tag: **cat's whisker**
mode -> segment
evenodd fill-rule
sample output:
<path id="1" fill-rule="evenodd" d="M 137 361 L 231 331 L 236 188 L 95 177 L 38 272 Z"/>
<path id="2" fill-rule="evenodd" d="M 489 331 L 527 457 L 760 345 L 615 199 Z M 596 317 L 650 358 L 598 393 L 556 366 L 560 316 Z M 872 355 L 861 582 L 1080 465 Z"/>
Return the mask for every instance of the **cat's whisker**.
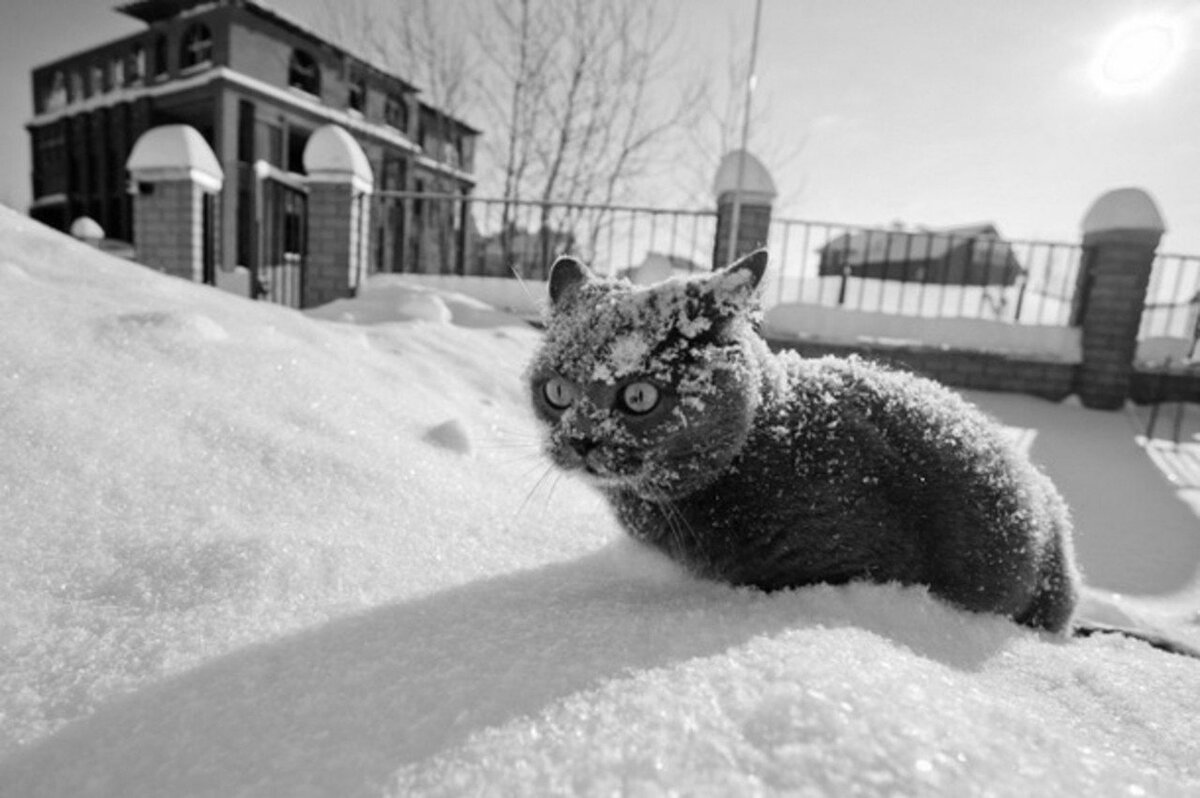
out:
<path id="1" fill-rule="evenodd" d="M 653 502 L 662 514 L 671 536 L 678 550 L 684 550 L 687 543 L 685 532 L 695 541 L 696 535 L 690 524 L 670 498 L 662 491 L 652 486 L 648 486 Z"/>
<path id="2" fill-rule="evenodd" d="M 523 482 L 530 478 L 541 469 L 544 469 L 534 484 L 534 489 L 552 473 L 557 469 L 553 464 L 548 462 L 543 458 L 538 457 L 531 459 L 526 459 L 522 462 L 533 463 L 521 473 L 517 477 L 518 481 Z"/>
<path id="3" fill-rule="evenodd" d="M 518 516 L 523 513 L 538 490 L 546 481 L 548 477 L 555 473 L 555 467 L 551 464 L 546 464 L 544 471 L 527 493 L 518 508 L 514 513 L 514 516 Z"/>
<path id="4" fill-rule="evenodd" d="M 563 476 L 563 472 L 557 469 L 554 469 L 554 477 L 549 486 L 546 502 L 549 505 L 553 498 L 554 492 L 561 481 Z"/>

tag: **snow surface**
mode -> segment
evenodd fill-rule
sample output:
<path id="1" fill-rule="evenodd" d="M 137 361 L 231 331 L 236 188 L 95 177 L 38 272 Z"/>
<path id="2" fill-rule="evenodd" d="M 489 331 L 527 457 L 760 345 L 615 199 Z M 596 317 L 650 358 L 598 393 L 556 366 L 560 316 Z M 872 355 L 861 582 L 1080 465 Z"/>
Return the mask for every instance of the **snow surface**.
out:
<path id="1" fill-rule="evenodd" d="M 107 256 L 0 208 L 0 752 L 0 796 L 61 796 L 667 793 L 883 795 L 1193 795 L 1200 791 L 1200 663 L 1114 636 L 1060 642 L 995 618 L 950 610 L 919 589 L 861 585 L 766 594 L 699 582 L 624 538 L 597 496 L 550 471 L 541 457 L 521 375 L 538 335 L 510 316 L 451 293 L 384 279 L 357 299 L 302 314 L 170 278 Z M 971 394 L 1027 442 L 1076 508 L 1079 555 L 1094 591 L 1087 612 L 1096 619 L 1155 626 L 1197 644 L 1200 460 L 1195 420 L 1184 416 L 1183 444 L 1137 445 L 1147 412 L 1099 413 L 1012 395 Z"/>

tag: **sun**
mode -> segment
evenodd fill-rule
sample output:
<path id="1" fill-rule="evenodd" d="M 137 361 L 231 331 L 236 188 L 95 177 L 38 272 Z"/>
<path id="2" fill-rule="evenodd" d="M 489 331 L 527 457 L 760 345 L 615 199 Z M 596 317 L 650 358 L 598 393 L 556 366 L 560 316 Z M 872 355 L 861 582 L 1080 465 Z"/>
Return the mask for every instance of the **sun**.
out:
<path id="1" fill-rule="evenodd" d="M 1092 66 L 1092 78 L 1103 91 L 1113 94 L 1132 94 L 1146 92 L 1160 84 L 1170 73 L 1178 61 L 1183 49 L 1182 42 L 1183 34 L 1182 25 L 1166 16 L 1131 18 L 1116 27 L 1102 42 Z"/>

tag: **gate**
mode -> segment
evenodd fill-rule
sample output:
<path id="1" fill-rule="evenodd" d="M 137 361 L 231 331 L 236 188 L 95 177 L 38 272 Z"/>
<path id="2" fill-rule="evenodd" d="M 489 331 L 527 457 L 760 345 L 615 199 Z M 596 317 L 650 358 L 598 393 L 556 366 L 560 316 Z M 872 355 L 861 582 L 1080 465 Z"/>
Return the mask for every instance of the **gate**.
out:
<path id="1" fill-rule="evenodd" d="M 305 186 L 285 173 L 273 168 L 262 168 L 261 161 L 257 173 L 257 209 L 259 237 L 258 263 L 253 275 L 251 290 L 253 298 L 269 301 L 295 308 L 301 308 L 303 293 L 304 268 L 307 252 L 307 215 L 308 193 Z"/>

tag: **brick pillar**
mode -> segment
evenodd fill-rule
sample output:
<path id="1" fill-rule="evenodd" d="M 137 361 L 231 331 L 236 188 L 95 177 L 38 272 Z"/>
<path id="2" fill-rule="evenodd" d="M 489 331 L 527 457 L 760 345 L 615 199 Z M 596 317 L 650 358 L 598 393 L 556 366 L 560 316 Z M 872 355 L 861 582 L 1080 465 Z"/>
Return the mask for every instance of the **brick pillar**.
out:
<path id="1" fill-rule="evenodd" d="M 189 179 L 180 180 L 137 181 L 134 202 L 134 242 L 139 262 L 156 270 L 191 281 L 202 282 L 204 277 L 203 258 L 204 241 L 203 206 L 206 188 Z"/>
<path id="2" fill-rule="evenodd" d="M 205 229 L 204 209 L 207 196 L 219 193 L 223 184 L 223 174 L 211 150 L 197 130 L 185 125 L 167 125 L 146 131 L 135 144 L 127 161 L 134 201 L 133 235 L 138 262 L 162 272 L 196 282 L 205 280 L 206 236 L 213 232 Z"/>
<path id="3" fill-rule="evenodd" d="M 1107 192 L 1093 204 L 1082 223 L 1084 256 L 1078 279 L 1073 311 L 1073 323 L 1081 328 L 1083 362 L 1078 373 L 1075 389 L 1086 408 L 1117 410 L 1128 398 L 1139 329 L 1150 275 L 1158 244 L 1165 229 L 1162 218 L 1152 198 L 1141 189 L 1126 188 Z"/>
<path id="4" fill-rule="evenodd" d="M 303 285 L 302 307 L 312 307 L 354 294 L 367 274 L 369 254 L 369 222 L 373 175 L 365 154 L 350 134 L 340 127 L 328 125 L 314 131 L 306 145 L 303 157 L 309 191 L 308 202 L 308 247 Z"/>
<path id="5" fill-rule="evenodd" d="M 312 307 L 353 295 L 366 275 L 370 192 L 348 182 L 314 181 L 310 179 L 308 206 L 308 249 L 305 266 L 302 307 Z"/>
<path id="6" fill-rule="evenodd" d="M 717 220 L 713 251 L 712 268 L 721 268 L 742 255 L 766 245 L 768 241 L 773 202 L 777 194 L 772 178 L 759 160 L 749 153 L 740 150 L 728 153 L 722 160 L 713 184 L 717 203 Z M 733 253 L 730 252 L 731 233 L 737 226 L 733 236 Z"/>

